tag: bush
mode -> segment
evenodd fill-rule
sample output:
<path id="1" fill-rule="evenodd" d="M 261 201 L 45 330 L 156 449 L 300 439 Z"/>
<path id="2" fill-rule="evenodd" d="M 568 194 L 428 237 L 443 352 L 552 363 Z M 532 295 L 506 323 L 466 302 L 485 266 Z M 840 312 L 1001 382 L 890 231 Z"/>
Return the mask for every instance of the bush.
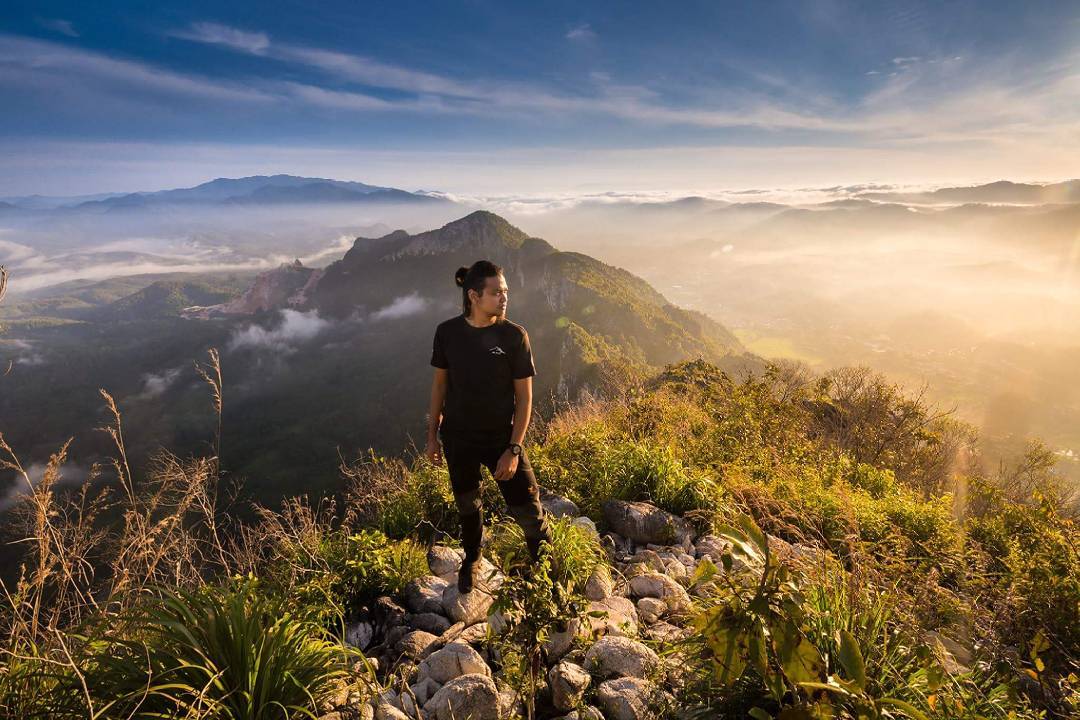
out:
<path id="1" fill-rule="evenodd" d="M 131 618 L 131 636 L 102 646 L 86 672 L 90 695 L 110 699 L 110 713 L 118 716 L 163 714 L 243 720 L 275 719 L 314 714 L 348 675 L 349 661 L 356 653 L 327 638 L 319 626 L 297 615 L 250 578 L 227 587 L 208 586 L 195 593 L 167 590 L 140 606 Z"/>

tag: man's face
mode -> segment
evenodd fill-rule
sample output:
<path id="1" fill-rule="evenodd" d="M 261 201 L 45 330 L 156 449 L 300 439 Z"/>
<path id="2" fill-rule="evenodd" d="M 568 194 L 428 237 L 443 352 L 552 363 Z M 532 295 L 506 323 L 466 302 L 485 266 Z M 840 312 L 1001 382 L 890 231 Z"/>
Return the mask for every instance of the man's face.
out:
<path id="1" fill-rule="evenodd" d="M 486 278 L 486 283 L 482 293 L 478 298 L 471 291 L 469 295 L 473 297 L 473 303 L 479 311 L 487 315 L 493 315 L 501 317 L 505 317 L 508 300 L 508 287 L 502 275 Z"/>

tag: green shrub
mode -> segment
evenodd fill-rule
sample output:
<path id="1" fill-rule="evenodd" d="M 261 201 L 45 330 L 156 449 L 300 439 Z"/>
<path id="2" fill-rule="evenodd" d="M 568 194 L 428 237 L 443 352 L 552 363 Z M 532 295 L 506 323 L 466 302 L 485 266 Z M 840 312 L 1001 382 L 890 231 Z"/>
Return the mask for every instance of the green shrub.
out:
<path id="1" fill-rule="evenodd" d="M 320 626 L 296 615 L 251 579 L 226 587 L 206 587 L 195 593 L 167 589 L 143 604 L 132 618 L 129 637 L 103 645 L 89 663 L 86 675 L 91 696 L 110 699 L 110 716 L 189 716 L 238 720 L 265 720 L 301 716 L 314 717 L 320 706 L 348 676 L 349 661 L 356 653 L 327 638 Z"/>

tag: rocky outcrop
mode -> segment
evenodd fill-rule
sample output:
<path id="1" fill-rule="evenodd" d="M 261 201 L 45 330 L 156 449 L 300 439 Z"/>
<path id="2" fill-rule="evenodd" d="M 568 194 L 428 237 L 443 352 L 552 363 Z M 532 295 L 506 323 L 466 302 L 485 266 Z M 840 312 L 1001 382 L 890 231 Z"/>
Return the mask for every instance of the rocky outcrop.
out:
<path id="1" fill-rule="evenodd" d="M 662 687 L 679 687 L 680 662 L 666 656 L 663 660 L 652 647 L 678 643 L 694 631 L 689 621 L 699 587 L 691 582 L 700 563 L 712 562 L 720 573 L 730 543 L 710 534 L 695 538 L 689 523 L 647 503 L 610 502 L 604 506 L 605 521 L 611 530 L 603 536 L 608 561 L 600 564 L 582 589 L 589 601 L 561 632 L 551 629 L 542 647 L 544 670 L 538 717 L 565 720 L 642 720 L 659 716 L 672 698 Z M 521 713 L 521 698 L 496 672 L 502 661 L 497 640 L 513 619 L 491 609 L 504 577 L 494 565 L 484 560 L 492 587 L 490 592 L 477 588 L 464 596 L 456 591 L 456 573 L 462 556 L 459 550 L 436 545 L 427 553 L 431 574 L 413 580 L 402 591 L 402 606 L 389 597 L 379 599 L 365 622 L 372 632 L 354 630 L 385 675 L 388 671 L 407 681 L 366 707 L 375 718 L 434 720 L 471 717 L 501 720 Z M 814 554 L 811 549 L 769 536 L 777 556 L 796 563 Z M 592 528 L 587 517 L 566 515 L 575 526 Z M 558 497 L 547 495 L 547 505 L 571 511 Z M 732 570 L 754 569 L 736 563 Z"/>

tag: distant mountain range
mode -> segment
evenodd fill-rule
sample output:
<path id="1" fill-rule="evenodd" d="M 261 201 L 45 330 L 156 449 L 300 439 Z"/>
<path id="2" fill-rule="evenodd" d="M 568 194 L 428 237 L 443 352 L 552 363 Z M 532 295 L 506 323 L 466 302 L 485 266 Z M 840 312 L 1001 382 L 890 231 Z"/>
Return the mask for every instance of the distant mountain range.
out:
<path id="1" fill-rule="evenodd" d="M 193 187 L 150 192 L 138 192 L 64 198 L 60 197 L 32 196 L 5 198 L 0 202 L 0 208 L 31 210 L 56 210 L 86 212 L 117 211 L 179 205 L 269 205 L 319 203 L 445 203 L 449 201 L 435 194 L 410 192 L 394 188 L 370 185 L 362 183 L 321 178 L 312 178 L 281 174 L 270 176 L 253 176 L 241 178 L 219 178 Z"/>

